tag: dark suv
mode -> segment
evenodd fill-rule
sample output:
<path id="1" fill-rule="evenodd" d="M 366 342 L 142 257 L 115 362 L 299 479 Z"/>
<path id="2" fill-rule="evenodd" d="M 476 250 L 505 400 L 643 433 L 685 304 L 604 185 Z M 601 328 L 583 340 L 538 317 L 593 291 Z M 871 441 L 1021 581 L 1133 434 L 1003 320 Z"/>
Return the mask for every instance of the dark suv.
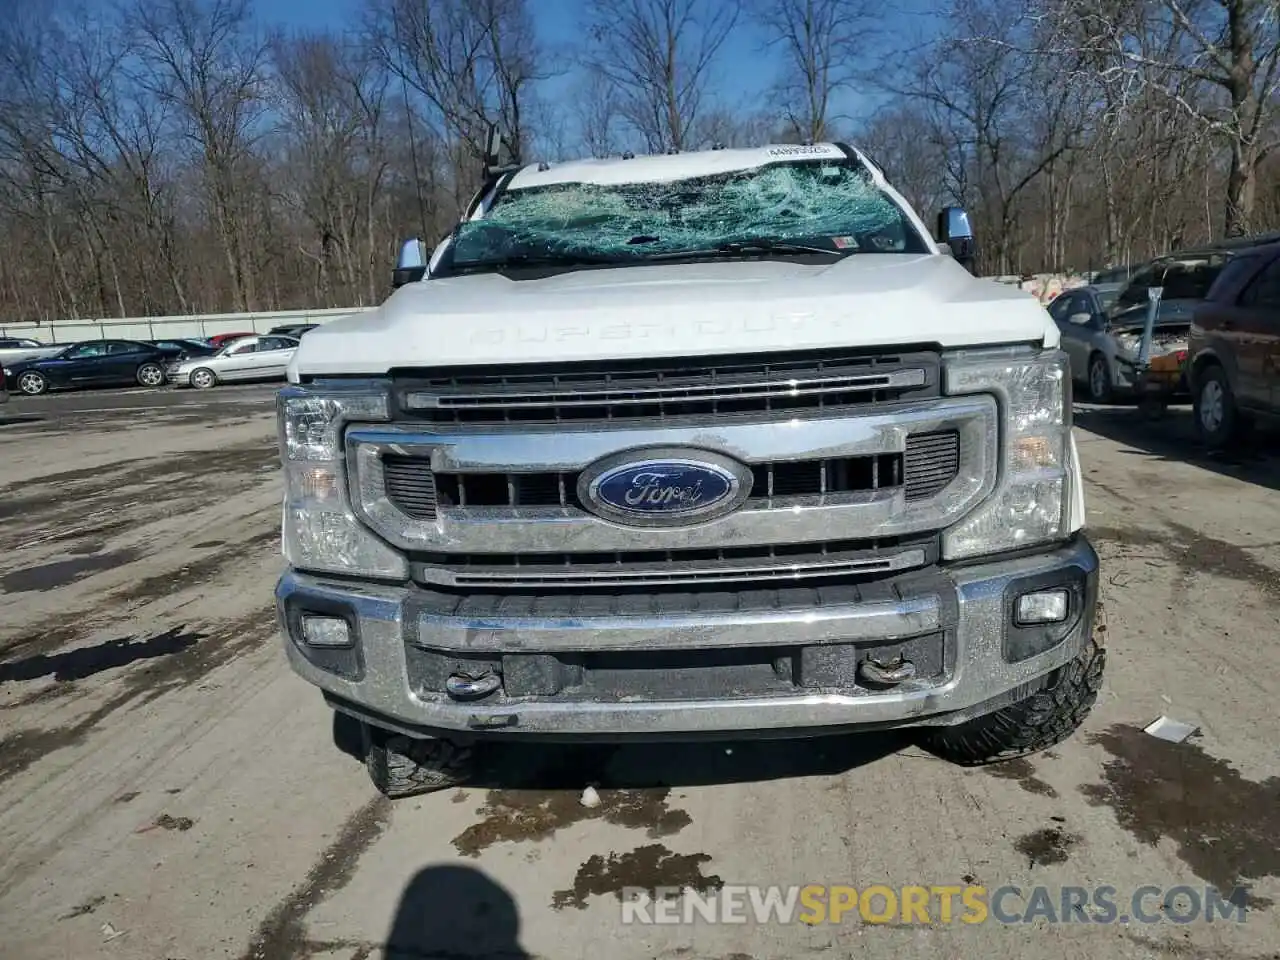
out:
<path id="1" fill-rule="evenodd" d="M 1218 275 L 1205 300 L 1194 311 L 1188 345 L 1188 375 L 1198 432 L 1208 447 L 1222 449 L 1237 441 L 1256 416 L 1280 414 L 1280 242 L 1237 251 Z"/>

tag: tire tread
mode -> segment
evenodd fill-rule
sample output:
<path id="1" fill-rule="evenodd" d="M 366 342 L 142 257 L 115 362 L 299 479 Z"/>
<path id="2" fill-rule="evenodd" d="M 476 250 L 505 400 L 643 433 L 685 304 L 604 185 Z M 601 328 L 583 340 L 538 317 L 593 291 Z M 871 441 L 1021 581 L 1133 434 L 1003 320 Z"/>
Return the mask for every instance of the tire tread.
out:
<path id="1" fill-rule="evenodd" d="M 1023 700 L 991 713 L 949 728 L 940 728 L 929 733 L 930 746 L 940 755 L 961 765 L 976 766 L 1006 761 L 1047 749 L 1067 739 L 1081 726 L 1093 708 L 1102 684 L 1107 651 L 1091 638 L 1085 649 L 1073 660 L 1061 668 L 1048 686 Z"/>
<path id="2" fill-rule="evenodd" d="M 366 737 L 365 761 L 370 778 L 381 793 L 390 798 L 400 798 L 442 790 L 464 783 L 470 777 L 472 752 L 470 747 L 439 739 L 418 739 L 378 730 L 368 730 Z"/>

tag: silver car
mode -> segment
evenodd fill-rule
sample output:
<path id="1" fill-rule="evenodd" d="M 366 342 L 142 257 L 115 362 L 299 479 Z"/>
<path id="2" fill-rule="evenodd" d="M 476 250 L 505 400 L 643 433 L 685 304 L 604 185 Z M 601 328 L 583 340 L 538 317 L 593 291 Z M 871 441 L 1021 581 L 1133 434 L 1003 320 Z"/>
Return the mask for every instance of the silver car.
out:
<path id="1" fill-rule="evenodd" d="M 243 337 L 230 342 L 213 356 L 191 358 L 170 366 L 166 371 L 169 382 L 179 386 L 190 386 L 200 389 L 207 389 L 224 382 L 285 379 L 287 366 L 300 341 L 295 338 L 277 335 Z"/>
<path id="2" fill-rule="evenodd" d="M 1062 334 L 1062 349 L 1069 355 L 1074 382 L 1085 384 L 1087 400 L 1104 403 L 1137 387 L 1137 359 L 1148 308 L 1148 288 L 1159 286 L 1162 290 L 1153 335 L 1151 356 L 1157 356 L 1186 349 L 1193 309 L 1202 301 L 1230 254 L 1215 250 L 1199 254 L 1187 254 L 1155 261 L 1139 269 L 1124 288 L 1110 297 L 1092 285 L 1064 291 L 1046 307 Z"/>

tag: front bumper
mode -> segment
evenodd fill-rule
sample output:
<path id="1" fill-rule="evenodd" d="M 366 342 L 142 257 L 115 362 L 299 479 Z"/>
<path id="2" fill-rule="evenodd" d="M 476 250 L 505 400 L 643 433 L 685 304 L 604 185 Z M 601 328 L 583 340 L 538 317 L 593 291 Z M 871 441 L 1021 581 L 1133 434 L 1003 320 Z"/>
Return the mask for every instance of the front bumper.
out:
<path id="1" fill-rule="evenodd" d="M 190 370 L 181 370 L 175 367 L 165 369 L 166 381 L 170 384 L 180 386 L 190 386 Z"/>
<path id="2" fill-rule="evenodd" d="M 906 577 L 889 588 L 856 588 L 857 600 L 768 609 L 620 615 L 608 613 L 541 611 L 545 598 L 532 601 L 533 614 L 465 616 L 425 601 L 423 588 L 379 585 L 286 572 L 276 587 L 277 608 L 289 661 L 297 673 L 320 688 L 335 707 L 392 729 L 414 734 L 477 737 L 655 738 L 706 735 L 774 734 L 864 726 L 952 725 L 1021 698 L 1077 654 L 1093 633 L 1099 558 L 1083 534 L 1058 549 Z M 886 689 L 865 685 L 851 669 L 869 650 L 933 662 L 921 675 Z M 1013 607 L 1018 594 L 1066 587 L 1071 598 L 1065 622 L 1032 630 L 1014 624 Z M 503 679 L 497 690 L 479 700 L 458 700 L 443 691 L 440 672 L 465 668 L 485 663 Z M 303 615 L 344 619 L 353 642 L 346 650 L 311 646 L 303 638 Z"/>

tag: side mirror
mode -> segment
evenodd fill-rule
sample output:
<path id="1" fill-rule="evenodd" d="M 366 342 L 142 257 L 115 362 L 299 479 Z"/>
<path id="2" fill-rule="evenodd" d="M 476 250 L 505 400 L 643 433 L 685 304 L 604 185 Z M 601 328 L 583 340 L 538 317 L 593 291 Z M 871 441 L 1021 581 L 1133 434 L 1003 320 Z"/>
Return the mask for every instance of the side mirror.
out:
<path id="1" fill-rule="evenodd" d="M 496 124 L 490 124 L 488 129 L 482 173 L 482 177 L 486 184 L 502 174 L 519 169 L 521 165 L 517 148 L 504 137 Z"/>
<path id="2" fill-rule="evenodd" d="M 404 242 L 399 254 L 396 267 L 393 273 L 392 285 L 393 289 L 398 288 L 408 283 L 415 282 L 422 279 L 426 272 L 427 266 L 423 253 L 421 241 L 415 237 Z"/>
<path id="3" fill-rule="evenodd" d="M 944 208 L 938 213 L 937 230 L 937 240 L 948 245 L 953 257 L 967 268 L 971 269 L 976 252 L 976 246 L 973 232 L 967 212 L 959 207 L 949 206 Z"/>

